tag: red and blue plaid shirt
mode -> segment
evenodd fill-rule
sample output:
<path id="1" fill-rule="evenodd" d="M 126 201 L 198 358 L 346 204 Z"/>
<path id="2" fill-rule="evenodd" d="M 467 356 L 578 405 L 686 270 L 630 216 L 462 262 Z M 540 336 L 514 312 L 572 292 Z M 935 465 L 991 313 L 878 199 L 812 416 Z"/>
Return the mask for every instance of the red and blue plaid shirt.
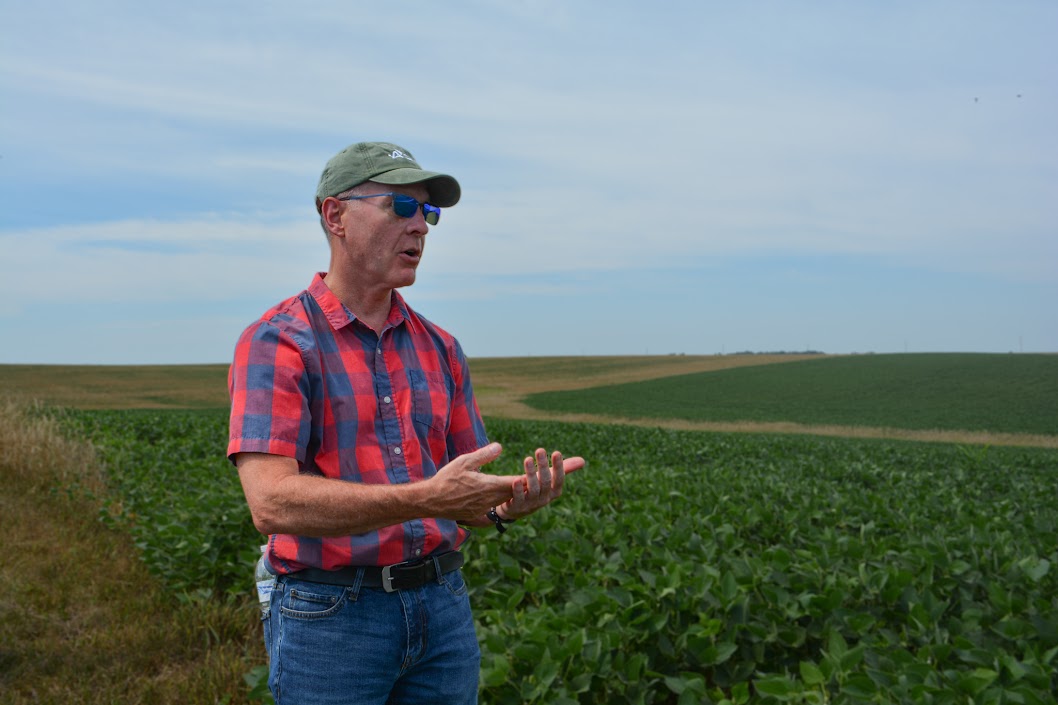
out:
<path id="1" fill-rule="evenodd" d="M 454 457 L 478 449 L 489 442 L 472 390 L 466 358 L 454 337 L 412 311 L 396 291 L 387 322 L 379 335 L 361 322 L 335 297 L 318 273 L 308 289 L 270 309 L 240 336 L 228 378 L 232 402 L 228 456 L 247 451 L 296 458 L 301 472 L 352 482 L 383 484 L 411 483 L 429 478 Z M 287 573 L 310 567 L 329 570 L 344 566 L 387 565 L 457 548 L 467 537 L 467 531 L 449 519 L 422 518 L 359 535 L 321 538 L 289 535 L 270 536 L 268 558 L 276 572 Z"/>

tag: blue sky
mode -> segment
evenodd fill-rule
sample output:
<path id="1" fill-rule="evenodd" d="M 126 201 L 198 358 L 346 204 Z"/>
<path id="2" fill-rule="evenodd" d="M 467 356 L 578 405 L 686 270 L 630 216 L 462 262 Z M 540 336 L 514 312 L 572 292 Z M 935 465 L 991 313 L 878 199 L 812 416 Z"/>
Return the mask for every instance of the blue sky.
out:
<path id="1" fill-rule="evenodd" d="M 458 336 L 470 357 L 576 354 L 707 354 L 747 350 L 1056 352 L 1058 346 L 1058 5 L 1050 0 L 1000 2 L 550 2 L 375 3 L 181 2 L 17 3 L 3 0 L 0 14 L 0 363 L 228 363 L 237 334 L 272 304 L 303 289 L 329 259 L 312 203 L 318 175 L 328 157 L 355 140 L 389 140 L 409 148 L 424 166 L 456 175 L 465 196 L 430 233 L 418 283 L 403 294 L 419 311 Z"/>

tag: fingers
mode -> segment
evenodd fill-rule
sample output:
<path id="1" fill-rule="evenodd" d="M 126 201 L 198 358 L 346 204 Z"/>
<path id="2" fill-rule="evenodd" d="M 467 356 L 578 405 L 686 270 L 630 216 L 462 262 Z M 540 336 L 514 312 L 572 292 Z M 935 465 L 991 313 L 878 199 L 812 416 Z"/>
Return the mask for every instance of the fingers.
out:
<path id="1" fill-rule="evenodd" d="M 526 498 L 530 500 L 539 496 L 541 490 L 542 482 L 539 470 L 542 464 L 540 460 L 543 449 L 536 450 L 536 457 L 527 457 L 524 462 L 526 482 L 525 487 L 525 492 Z"/>
<path id="2" fill-rule="evenodd" d="M 539 482 L 541 493 L 548 498 L 552 497 L 553 481 L 553 476 L 551 464 L 546 451 L 542 447 L 536 451 L 536 455 L 535 459 L 538 470 Z"/>
<path id="3" fill-rule="evenodd" d="M 525 457 L 523 463 L 525 475 L 508 479 L 513 480 L 509 486 L 512 494 L 510 500 L 497 509 L 504 518 L 516 519 L 526 516 L 547 505 L 562 494 L 566 474 L 582 469 L 585 465 L 584 458 L 577 456 L 565 460 L 560 451 L 555 451 L 548 456 L 546 449 L 538 448 L 532 456 Z"/>
<path id="4" fill-rule="evenodd" d="M 537 500 L 543 499 L 545 503 L 559 496 L 563 486 L 565 473 L 578 469 L 583 466 L 583 459 L 579 458 L 572 459 L 572 467 L 568 470 L 564 468 L 564 461 L 562 455 L 559 451 L 553 452 L 549 458 L 545 449 L 538 447 L 533 457 L 526 457 L 524 461 L 525 475 L 524 492 L 526 501 L 533 503 Z"/>
<path id="5" fill-rule="evenodd" d="M 561 495 L 564 482 L 565 473 L 563 457 L 560 452 L 556 451 L 552 454 L 551 461 L 553 469 L 554 467 L 552 493 L 552 498 L 556 498 Z"/>
<path id="6" fill-rule="evenodd" d="M 573 457 L 563 459 L 563 466 L 564 474 L 567 475 L 572 473 L 585 467 L 586 461 L 581 456 L 575 456 Z"/>

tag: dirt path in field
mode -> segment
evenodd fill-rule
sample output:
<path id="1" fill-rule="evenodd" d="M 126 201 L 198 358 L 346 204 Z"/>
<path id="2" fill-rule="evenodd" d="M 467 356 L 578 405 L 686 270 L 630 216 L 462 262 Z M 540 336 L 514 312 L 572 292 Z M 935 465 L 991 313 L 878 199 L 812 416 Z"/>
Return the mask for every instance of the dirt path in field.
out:
<path id="1" fill-rule="evenodd" d="M 744 366 L 782 363 L 818 357 L 811 355 L 731 355 L 727 356 L 696 356 L 592 358 L 588 365 L 583 358 L 478 359 L 470 361 L 476 395 L 482 415 L 516 419 L 551 421 L 620 424 L 698 431 L 801 434 L 857 438 L 870 438 L 983 445 L 1004 445 L 1058 448 L 1058 436 L 938 430 L 915 430 L 868 427 L 821 426 L 782 422 L 708 422 L 673 419 L 624 418 L 594 414 L 559 414 L 533 409 L 522 402 L 525 396 L 539 392 L 578 389 Z"/>

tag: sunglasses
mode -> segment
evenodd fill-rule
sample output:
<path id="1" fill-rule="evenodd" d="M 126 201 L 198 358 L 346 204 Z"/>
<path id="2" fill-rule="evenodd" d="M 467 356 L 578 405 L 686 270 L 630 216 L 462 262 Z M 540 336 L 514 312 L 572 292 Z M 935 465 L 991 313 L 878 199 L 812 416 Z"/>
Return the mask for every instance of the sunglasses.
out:
<path id="1" fill-rule="evenodd" d="M 401 218 L 412 218 L 421 209 L 425 221 L 430 225 L 437 225 L 441 212 L 440 208 L 432 204 L 424 202 L 421 203 L 416 199 L 406 195 L 393 192 L 382 193 L 358 196 L 337 197 L 341 201 L 358 200 L 386 196 L 393 196 L 392 204 L 394 213 Z"/>

